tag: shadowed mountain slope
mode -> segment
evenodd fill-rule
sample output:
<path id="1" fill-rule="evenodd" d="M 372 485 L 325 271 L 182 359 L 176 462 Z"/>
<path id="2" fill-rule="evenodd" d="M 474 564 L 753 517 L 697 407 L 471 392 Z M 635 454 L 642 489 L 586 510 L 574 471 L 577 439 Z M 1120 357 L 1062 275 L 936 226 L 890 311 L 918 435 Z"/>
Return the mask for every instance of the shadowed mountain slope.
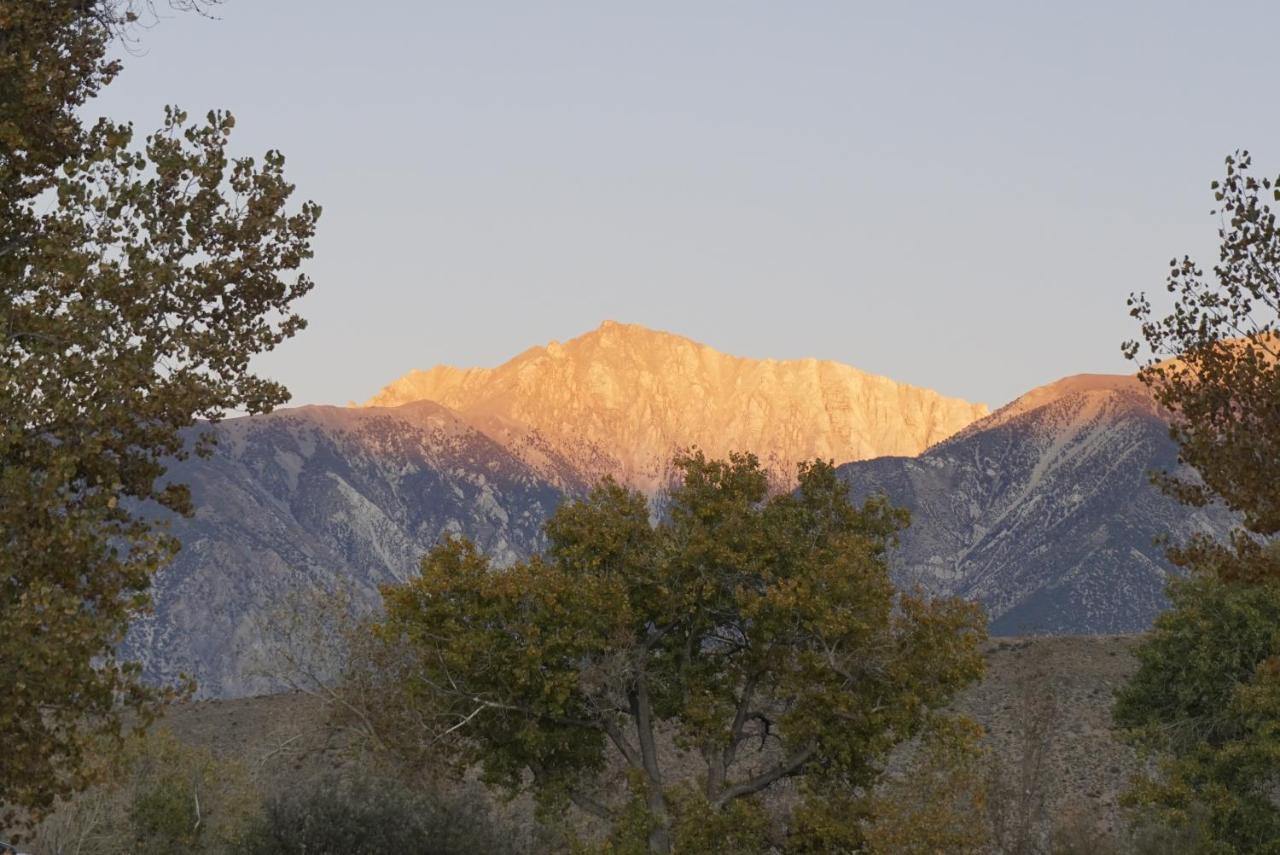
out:
<path id="1" fill-rule="evenodd" d="M 899 581 L 982 601 L 990 612 L 993 632 L 1004 634 L 1047 633 L 1062 634 L 1144 631 L 1164 604 L 1163 586 L 1171 568 L 1155 538 L 1168 533 L 1176 543 L 1198 532 L 1225 533 L 1235 520 L 1222 508 L 1189 509 L 1172 501 L 1149 483 L 1150 471 L 1177 467 L 1177 450 L 1168 436 L 1167 421 L 1145 388 L 1133 376 L 1079 375 L 1036 389 L 915 458 L 886 458 L 849 464 L 839 470 L 858 499 L 881 492 L 912 511 L 912 524 L 894 558 Z"/>
<path id="2" fill-rule="evenodd" d="M 308 407 L 224 422 L 217 428 L 218 444 L 214 456 L 174 465 L 170 478 L 191 485 L 196 516 L 172 522 L 183 548 L 173 564 L 159 574 L 154 591 L 155 613 L 133 626 L 126 651 L 141 658 L 151 679 L 167 680 L 184 671 L 198 677 L 203 695 L 242 695 L 267 687 L 248 672 L 258 643 L 259 621 L 299 592 L 350 587 L 369 604 L 377 602 L 376 585 L 415 574 L 421 556 L 444 535 L 463 532 L 500 561 L 510 561 L 540 549 L 543 523 L 562 498 L 560 493 L 495 443 L 437 404 L 422 402 L 395 409 Z"/>

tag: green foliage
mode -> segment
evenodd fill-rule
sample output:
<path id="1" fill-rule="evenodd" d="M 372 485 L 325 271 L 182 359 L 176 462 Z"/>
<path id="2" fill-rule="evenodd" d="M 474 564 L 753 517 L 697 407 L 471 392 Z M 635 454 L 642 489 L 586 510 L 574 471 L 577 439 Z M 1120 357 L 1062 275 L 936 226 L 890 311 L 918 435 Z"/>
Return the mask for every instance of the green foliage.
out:
<path id="1" fill-rule="evenodd" d="M 479 805 L 456 796 L 427 796 L 393 779 L 363 775 L 351 781 L 322 780 L 302 790 L 269 800 L 261 820 L 249 833 L 239 851 L 245 855 L 311 855 L 315 853 L 340 853 L 344 855 L 469 855 L 473 853 L 502 853 L 511 851 L 509 830 L 498 824 Z"/>
<path id="2" fill-rule="evenodd" d="M 1275 795 L 1280 787 L 1280 582 L 1246 584 L 1201 574 L 1171 585 L 1172 610 L 1160 616 L 1150 637 L 1138 650 L 1139 671 L 1118 694 L 1114 716 L 1131 740 L 1160 755 L 1159 775 L 1136 782 L 1126 799 L 1140 814 L 1196 838 L 1196 852 L 1280 852 L 1280 802 Z"/>
<path id="3" fill-rule="evenodd" d="M 439 787 L 359 764 L 320 778 L 300 777 L 279 781 L 269 798 L 251 770 L 243 763 L 183 743 L 162 728 L 141 736 L 130 736 L 120 745 L 104 740 L 88 758 L 96 767 L 98 783 L 62 801 L 35 829 L 30 851 L 85 855 L 289 855 L 293 853 L 328 853 L 384 855 L 544 851 L 550 842 L 493 814 L 491 803 L 466 786 Z"/>
<path id="4" fill-rule="evenodd" d="M 185 746 L 164 730 L 133 742 L 134 748 L 125 754 L 125 778 L 121 783 L 128 795 L 128 808 L 125 814 L 132 839 L 131 851 L 140 855 L 161 855 L 174 852 L 224 852 L 237 842 L 246 825 L 257 813 L 259 797 L 244 767 L 231 761 L 220 760 L 209 751 Z"/>
<path id="5" fill-rule="evenodd" d="M 653 825 L 647 844 L 655 852 L 669 849 L 676 820 L 668 758 L 657 745 L 664 737 L 702 762 L 697 787 L 709 811 L 724 812 L 787 778 L 801 778 L 817 794 L 852 792 L 874 783 L 889 749 L 916 733 L 929 714 L 981 673 L 982 615 L 972 604 L 895 593 L 884 558 L 907 516 L 875 499 L 856 509 L 830 464 L 803 465 L 796 493 L 768 498 L 765 473 L 750 454 L 712 461 L 697 453 L 677 459 L 684 481 L 671 495 L 667 519 L 653 527 L 644 498 L 607 480 L 582 501 L 565 504 L 548 524 L 547 554 L 498 571 L 468 541 L 449 540 L 424 557 L 421 577 L 384 590 L 386 617 L 374 633 L 388 652 L 379 698 L 386 698 L 383 740 L 412 753 L 427 745 L 463 766 L 477 764 L 488 784 L 516 791 L 531 779 L 544 810 L 556 811 L 569 802 L 612 824 L 621 809 L 590 797 L 613 755 L 631 770 L 627 788 L 642 797 Z"/>
<path id="6" fill-rule="evenodd" d="M 707 800 L 705 793 L 685 783 L 668 790 L 668 798 L 674 817 L 672 831 L 674 850 L 682 855 L 751 855 L 769 850 L 770 822 L 759 795 L 737 799 L 718 809 Z"/>
<path id="7" fill-rule="evenodd" d="M 937 714 L 930 717 L 916 742 L 906 753 L 902 770 L 867 793 L 815 791 L 803 786 L 801 804 L 794 813 L 785 851 L 792 853 L 921 853 L 975 853 L 992 851 L 992 837 L 987 808 L 988 755 L 981 746 L 982 728 L 971 719 Z"/>
<path id="8" fill-rule="evenodd" d="M 303 328 L 289 306 L 312 286 L 297 270 L 308 256 L 319 209 L 311 203 L 287 212 L 293 188 L 283 177 L 283 156 L 270 151 L 259 161 L 229 156 L 232 116 L 215 111 L 200 125 L 171 107 L 160 130 L 135 147 L 132 128 L 105 120 L 83 127 L 76 112 L 119 71 L 106 57 L 108 44 L 136 21 L 133 3 L 110 0 L 0 0 L 0 290 L 0 580 L 0 698 L 0 743 L 5 746 L 6 775 L 0 776 L 0 804 L 39 811 L 88 782 L 83 761 L 86 742 L 93 734 L 119 732 L 121 702 L 146 722 L 163 694 L 142 685 L 135 667 L 119 665 L 113 655 L 131 617 L 147 606 L 149 580 L 178 547 L 156 522 L 162 510 L 190 512 L 186 489 L 161 483 L 165 458 L 185 454 L 183 430 L 200 418 L 216 419 L 230 409 L 263 412 L 287 399 L 286 390 L 249 372 L 249 360 Z"/>
<path id="9" fill-rule="evenodd" d="M 1174 828 L 1157 821 L 1153 815 L 1142 816 L 1140 821 L 1127 828 L 1115 829 L 1101 826 L 1095 807 L 1082 806 L 1060 813 L 1049 840 L 1047 851 L 1053 855 L 1169 855 L 1173 853 L 1193 853 L 1206 851 L 1199 836 L 1190 827 Z"/>
<path id="10" fill-rule="evenodd" d="M 803 799 L 792 814 L 787 843 L 787 852 L 797 855 L 821 855 L 825 853 L 847 853 L 864 852 L 866 844 L 865 835 L 866 825 L 874 819 L 870 813 L 870 803 L 864 794 L 853 791 L 820 790 L 801 783 Z"/>

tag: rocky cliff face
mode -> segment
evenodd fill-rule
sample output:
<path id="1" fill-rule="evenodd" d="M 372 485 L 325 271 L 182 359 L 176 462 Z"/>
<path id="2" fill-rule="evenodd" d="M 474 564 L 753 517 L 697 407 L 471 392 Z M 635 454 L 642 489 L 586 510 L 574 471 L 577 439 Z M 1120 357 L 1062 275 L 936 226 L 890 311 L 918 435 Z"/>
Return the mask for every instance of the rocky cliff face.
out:
<path id="1" fill-rule="evenodd" d="M 218 445 L 213 457 L 176 464 L 169 477 L 192 486 L 195 518 L 174 520 L 172 530 L 183 546 L 176 560 L 158 576 L 154 590 L 155 612 L 134 626 L 126 643 L 126 651 L 142 660 L 150 679 L 169 681 L 182 671 L 197 677 L 206 695 L 246 695 L 270 686 L 252 673 L 261 621 L 299 592 L 349 588 L 369 605 L 377 601 L 376 585 L 414 574 L 421 556 L 443 536 L 456 532 L 471 537 L 500 562 L 531 554 L 542 546 L 542 524 L 561 499 L 561 493 L 501 447 L 435 403 L 421 402 L 396 409 L 311 407 L 280 411 L 274 415 L 230 420 L 217 427 Z"/>
<path id="2" fill-rule="evenodd" d="M 1223 535 L 1235 521 L 1223 508 L 1188 509 L 1167 498 L 1149 483 L 1150 471 L 1177 467 L 1176 449 L 1168 437 L 1166 420 L 1141 383 L 1128 376 L 1080 375 L 1037 389 L 915 458 L 886 458 L 849 464 L 840 470 L 857 498 L 881 492 L 912 511 L 912 524 L 893 560 L 900 582 L 978 600 L 987 606 L 995 634 L 1142 632 L 1164 604 L 1163 587 L 1171 568 L 1154 538 L 1169 534 L 1176 543 L 1199 531 Z"/>
<path id="3" fill-rule="evenodd" d="M 669 484 L 672 452 L 695 444 L 715 457 L 734 451 L 752 451 L 785 483 L 794 475 L 796 462 L 817 457 L 843 462 L 887 455 L 915 455 L 987 414 L 986 407 L 858 371 L 846 365 L 809 359 L 793 361 L 753 360 L 729 356 L 685 338 L 636 326 L 607 322 L 596 330 L 565 343 L 533 348 L 495 369 L 461 369 L 445 366 L 411 373 L 387 386 L 368 402 L 379 407 L 430 399 L 451 408 L 555 483 L 572 490 L 608 474 L 649 494 Z"/>

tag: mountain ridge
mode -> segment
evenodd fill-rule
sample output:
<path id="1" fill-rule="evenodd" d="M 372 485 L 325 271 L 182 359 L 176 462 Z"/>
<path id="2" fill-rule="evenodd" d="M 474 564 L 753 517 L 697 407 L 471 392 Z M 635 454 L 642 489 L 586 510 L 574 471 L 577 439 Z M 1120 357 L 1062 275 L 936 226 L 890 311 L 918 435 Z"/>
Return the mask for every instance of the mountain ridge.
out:
<path id="1" fill-rule="evenodd" d="M 546 545 L 542 526 L 561 501 L 577 497 L 604 475 L 627 478 L 657 499 L 670 478 L 670 452 L 686 441 L 715 456 L 745 447 L 776 469 L 797 459 L 835 458 L 855 500 L 879 493 L 911 511 L 913 523 L 889 558 L 896 583 L 976 600 L 987 606 L 995 634 L 1128 632 L 1145 629 L 1164 604 L 1163 585 L 1173 569 L 1153 540 L 1156 535 L 1226 534 L 1235 519 L 1220 508 L 1183 508 L 1150 485 L 1149 471 L 1178 465 L 1165 414 L 1131 375 L 1074 375 L 1042 386 L 977 419 L 978 405 L 926 396 L 881 377 L 880 384 L 823 386 L 818 361 L 759 361 L 727 357 L 687 339 L 618 324 L 568 342 L 529 349 L 497 369 L 440 369 L 446 401 L 381 399 L 387 406 L 297 408 L 224 421 L 213 428 L 220 440 L 212 456 L 174 463 L 169 478 L 190 484 L 197 514 L 172 524 L 184 549 L 155 580 L 155 611 L 133 626 L 125 652 L 142 660 L 147 678 L 164 683 L 183 671 L 197 676 L 208 696 L 232 696 L 279 688 L 250 673 L 260 647 L 255 627 L 291 592 L 351 590 L 365 608 L 377 605 L 377 585 L 411 577 L 423 553 L 453 533 L 470 537 L 500 565 L 537 553 Z M 876 430 L 897 431 L 910 424 L 916 432 L 883 456 L 851 461 L 821 443 L 869 431 L 858 450 L 875 450 Z M 959 411 L 964 425 L 931 442 L 931 405 Z"/>
<path id="2" fill-rule="evenodd" d="M 579 487 L 607 474 L 651 494 L 669 485 L 673 452 L 696 445 L 715 457 L 737 451 L 753 451 L 784 485 L 800 461 L 820 457 L 842 462 L 893 454 L 917 454 L 989 413 L 988 408 L 828 360 L 760 360 L 728 355 L 686 337 L 607 320 L 594 330 L 566 341 L 530 348 L 495 368 L 460 368 L 446 365 L 412 371 L 382 388 L 364 406 L 386 406 L 428 399 L 449 407 L 511 450 L 553 449 L 580 469 Z"/>
<path id="3" fill-rule="evenodd" d="M 994 634 L 1135 632 L 1145 630 L 1165 604 L 1164 586 L 1173 569 L 1156 537 L 1168 536 L 1176 543 L 1200 532 L 1222 538 L 1236 523 L 1236 517 L 1220 505 L 1189 509 L 1164 494 L 1149 481 L 1152 470 L 1179 470 L 1176 446 L 1169 437 L 1167 415 L 1133 375 L 1075 375 L 1035 389 L 918 456 L 853 462 L 839 468 L 857 500 L 877 493 L 911 509 L 913 520 L 892 560 L 899 584 L 921 584 L 932 592 L 975 599 L 988 607 Z"/>

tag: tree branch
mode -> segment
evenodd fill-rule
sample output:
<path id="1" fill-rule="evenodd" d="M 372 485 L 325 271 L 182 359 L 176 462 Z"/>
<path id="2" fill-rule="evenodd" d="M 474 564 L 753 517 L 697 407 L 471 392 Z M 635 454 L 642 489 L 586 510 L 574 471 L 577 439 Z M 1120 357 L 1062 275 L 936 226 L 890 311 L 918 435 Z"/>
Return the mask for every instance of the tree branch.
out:
<path id="1" fill-rule="evenodd" d="M 643 768 L 652 785 L 662 790 L 662 779 L 658 764 L 656 742 L 652 718 L 652 711 L 645 678 L 642 673 L 638 678 L 636 688 L 631 694 L 630 698 L 637 734 Z"/>
<path id="2" fill-rule="evenodd" d="M 796 774 L 812 759 L 816 752 L 816 746 L 810 745 L 767 771 L 755 777 L 728 787 L 712 802 L 718 809 L 733 799 L 753 794 L 762 790 L 779 780 Z"/>
<path id="3" fill-rule="evenodd" d="M 578 791 L 570 790 L 568 795 L 573 804 L 583 811 L 606 821 L 612 821 L 615 817 L 614 812 L 607 806 L 600 802 L 593 799 Z"/>
<path id="4" fill-rule="evenodd" d="M 477 707 L 471 713 L 462 718 L 457 722 L 433 738 L 432 742 L 438 742 L 450 734 L 462 728 L 487 707 L 483 705 Z"/>
<path id="5" fill-rule="evenodd" d="M 302 737 L 303 733 L 298 733 L 282 742 L 277 746 L 259 758 L 257 765 L 260 770 L 271 757 L 283 751 L 291 744 Z"/>
<path id="6" fill-rule="evenodd" d="M 637 769 L 642 769 L 644 765 L 640 755 L 636 748 L 631 744 L 616 723 L 606 718 L 603 723 L 603 729 L 613 743 L 631 766 Z"/>
<path id="7" fill-rule="evenodd" d="M 708 772 L 706 790 L 708 800 L 713 801 L 718 797 L 724 785 L 729 770 L 734 762 L 738 748 L 745 738 L 744 733 L 746 722 L 752 718 L 749 710 L 760 675 L 756 673 L 749 676 L 744 682 L 731 727 L 728 743 L 721 747 L 718 757 L 714 756 L 714 747 L 707 752 Z"/>

